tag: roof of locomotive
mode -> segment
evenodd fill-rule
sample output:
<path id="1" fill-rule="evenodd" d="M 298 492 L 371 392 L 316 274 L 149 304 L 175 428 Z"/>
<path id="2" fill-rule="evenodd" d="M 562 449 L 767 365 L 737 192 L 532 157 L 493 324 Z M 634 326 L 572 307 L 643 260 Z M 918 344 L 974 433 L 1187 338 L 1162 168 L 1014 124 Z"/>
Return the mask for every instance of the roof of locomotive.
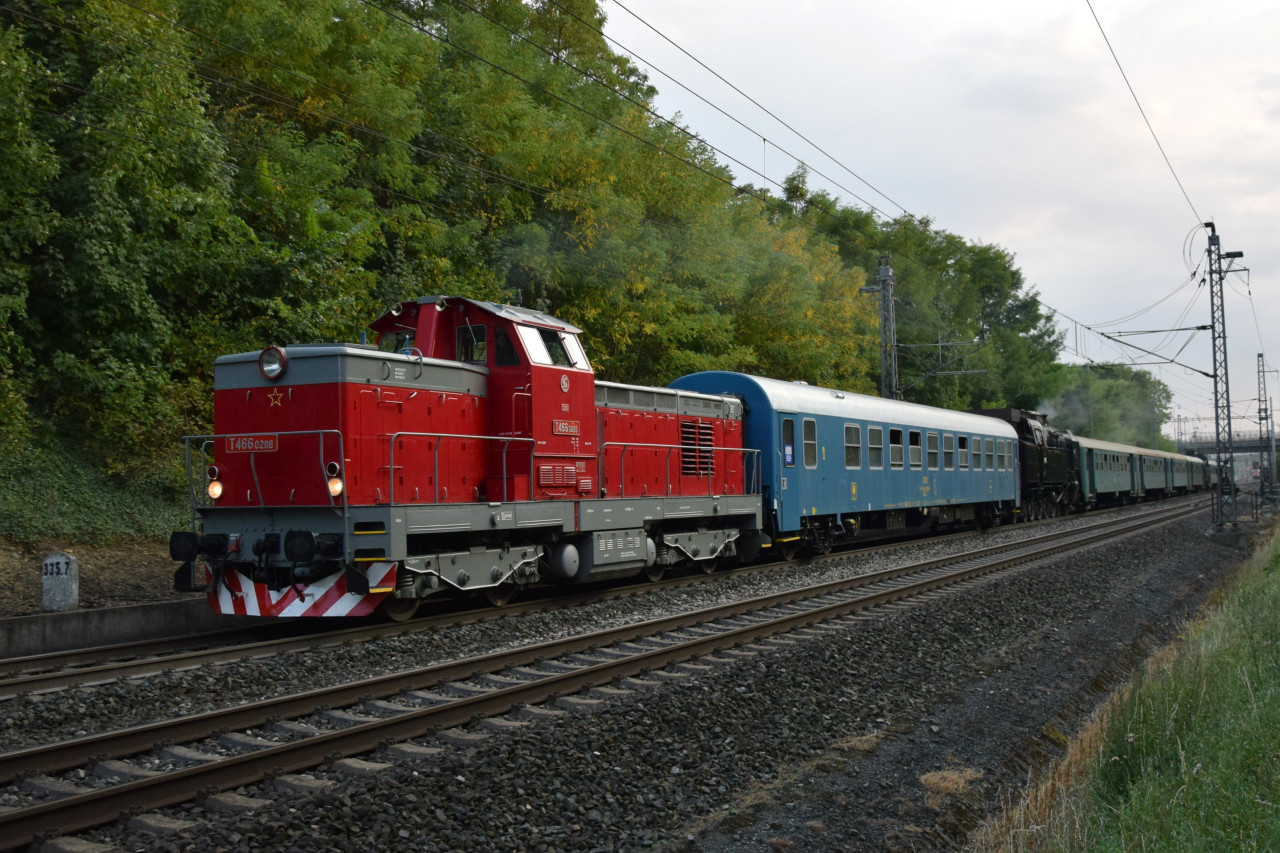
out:
<path id="1" fill-rule="evenodd" d="M 438 295 L 419 298 L 415 301 L 420 305 L 435 305 L 438 311 L 462 302 L 514 322 L 545 327 L 580 335 L 582 330 L 557 318 L 542 312 L 522 307 L 451 296 Z"/>
<path id="2" fill-rule="evenodd" d="M 900 424 L 1016 438 L 1018 434 L 1008 422 L 990 417 L 805 384 L 723 371 L 709 371 L 684 376 L 672 382 L 671 386 L 708 393 L 726 393 L 747 396 L 761 395 L 770 407 L 776 411 L 809 414 L 819 414 L 855 420 Z"/>

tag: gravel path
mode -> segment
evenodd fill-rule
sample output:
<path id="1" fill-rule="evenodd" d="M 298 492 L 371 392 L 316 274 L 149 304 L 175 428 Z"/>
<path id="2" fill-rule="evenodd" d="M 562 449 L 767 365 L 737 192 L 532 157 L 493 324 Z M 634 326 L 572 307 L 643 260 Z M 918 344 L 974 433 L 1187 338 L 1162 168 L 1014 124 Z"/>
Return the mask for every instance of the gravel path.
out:
<path id="1" fill-rule="evenodd" d="M 1022 784 L 1028 744 L 1045 754 L 1043 727 L 1070 733 L 1096 681 L 1130 658 L 1134 643 L 1161 643 L 1238 561 L 1239 555 L 1204 541 L 1204 514 L 1095 549 L 1074 564 L 1051 562 L 915 606 L 890 609 L 801 641 L 753 646 L 748 654 L 727 656 L 661 688 L 633 693 L 594 713 L 577 712 L 443 751 L 424 763 L 402 762 L 371 776 L 337 777 L 337 786 L 313 796 L 280 796 L 269 782 L 240 792 L 274 801 L 248 815 L 214 814 L 194 805 L 169 811 L 172 816 L 200 820 L 200 828 L 157 839 L 112 828 L 85 837 L 147 850 L 779 850 L 927 849 L 952 845 L 1008 791 Z M 701 606 L 694 599 L 738 595 L 733 587 L 761 582 L 735 579 L 714 590 L 672 592 L 671 601 L 611 602 L 575 610 L 333 650 L 255 661 L 4 703 L 7 747 L 252 698 L 308 683 L 483 651 L 531 639 L 640 618 L 635 609 Z M 817 573 L 861 572 L 889 559 L 838 560 Z M 935 543 L 910 550 L 931 554 L 960 545 Z"/>

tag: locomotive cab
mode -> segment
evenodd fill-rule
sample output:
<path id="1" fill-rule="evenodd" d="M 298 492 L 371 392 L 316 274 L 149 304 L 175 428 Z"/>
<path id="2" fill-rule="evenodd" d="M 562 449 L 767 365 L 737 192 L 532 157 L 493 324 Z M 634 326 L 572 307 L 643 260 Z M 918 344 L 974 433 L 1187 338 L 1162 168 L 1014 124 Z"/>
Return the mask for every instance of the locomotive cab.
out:
<path id="1" fill-rule="evenodd" d="M 486 484 L 479 497 L 494 501 L 567 499 L 592 494 L 598 481 L 595 429 L 595 376 L 578 336 L 581 330 L 541 312 L 459 298 L 430 297 L 397 305 L 370 326 L 379 334 L 379 345 L 389 338 L 409 354 L 476 365 L 487 369 L 489 406 L 485 434 L 498 440 L 488 442 Z"/>

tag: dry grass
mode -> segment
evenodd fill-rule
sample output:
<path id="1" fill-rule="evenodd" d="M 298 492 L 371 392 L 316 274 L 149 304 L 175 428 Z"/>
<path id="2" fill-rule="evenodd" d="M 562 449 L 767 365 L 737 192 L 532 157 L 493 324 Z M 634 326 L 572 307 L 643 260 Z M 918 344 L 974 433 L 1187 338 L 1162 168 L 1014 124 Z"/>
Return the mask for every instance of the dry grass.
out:
<path id="1" fill-rule="evenodd" d="M 871 734 L 852 737 L 833 745 L 833 749 L 847 751 L 868 753 L 873 751 L 878 747 L 884 736 L 884 732 L 876 732 Z"/>
<path id="2" fill-rule="evenodd" d="M 1113 705 L 1128 691 L 1127 686 L 1121 693 L 1113 694 L 1093 716 L 1084 728 L 1068 746 L 1066 754 L 1052 765 L 1039 782 L 1028 787 L 1016 801 L 1008 801 L 999 814 L 985 822 L 970 835 L 969 848 L 978 853 L 1021 853 L 1036 849 L 1035 841 L 1048 825 L 1061 796 L 1069 791 L 1090 772 L 1095 757 L 1102 748 L 1110 722 Z"/>
<path id="3" fill-rule="evenodd" d="M 961 767 L 929 772 L 921 776 L 919 780 L 926 790 L 925 805 L 932 809 L 940 810 L 945 799 L 949 797 L 960 796 L 968 792 L 970 785 L 984 774 L 973 768 Z"/>

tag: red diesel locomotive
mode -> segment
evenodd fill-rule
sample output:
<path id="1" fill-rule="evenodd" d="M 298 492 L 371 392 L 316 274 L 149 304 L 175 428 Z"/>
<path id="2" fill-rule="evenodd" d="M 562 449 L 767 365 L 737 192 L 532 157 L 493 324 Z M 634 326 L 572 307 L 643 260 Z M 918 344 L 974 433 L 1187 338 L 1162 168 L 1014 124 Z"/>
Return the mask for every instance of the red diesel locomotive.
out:
<path id="1" fill-rule="evenodd" d="M 207 587 L 210 604 L 218 612 L 270 616 L 359 616 L 380 606 L 395 618 L 408 618 L 425 597 L 444 590 L 481 591 L 500 604 L 520 586 L 549 581 L 565 583 L 639 573 L 657 577 L 668 567 L 688 562 L 710 570 L 722 557 L 754 558 L 763 542 L 758 453 L 743 448 L 742 403 L 735 397 L 598 382 L 578 338 L 580 330 L 538 311 L 460 298 L 430 297 L 397 305 L 371 325 L 379 343 L 294 345 L 220 357 L 215 364 L 215 435 L 187 437 L 187 467 L 193 495 L 193 526 L 171 536 L 170 555 L 183 563 L 174 580 L 179 589 Z"/>

